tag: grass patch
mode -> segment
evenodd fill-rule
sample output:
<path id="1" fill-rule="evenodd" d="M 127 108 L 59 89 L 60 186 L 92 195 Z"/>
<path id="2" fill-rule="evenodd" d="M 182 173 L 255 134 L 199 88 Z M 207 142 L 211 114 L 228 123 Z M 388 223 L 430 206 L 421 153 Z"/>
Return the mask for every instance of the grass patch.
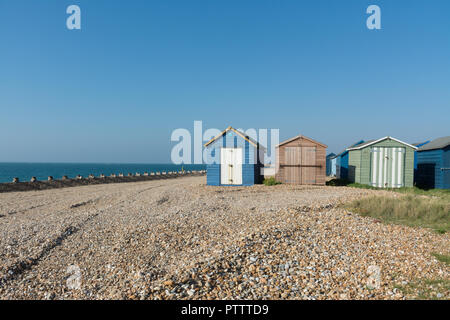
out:
<path id="1" fill-rule="evenodd" d="M 415 187 L 391 188 L 379 188 L 363 184 L 355 183 L 351 183 L 346 180 L 338 179 L 334 179 L 327 182 L 326 184 L 330 186 L 345 186 L 363 189 L 378 190 L 384 190 L 391 191 L 404 194 L 419 195 L 434 197 L 438 197 L 450 201 L 450 189 L 428 189 L 428 190 Z"/>
<path id="2" fill-rule="evenodd" d="M 446 265 L 450 265 L 450 256 L 448 255 L 443 255 L 436 253 L 432 253 L 432 254 L 437 260 L 446 264 Z"/>
<path id="3" fill-rule="evenodd" d="M 414 299 L 425 300 L 446 300 L 450 297 L 448 295 L 450 291 L 450 280 L 446 279 L 425 279 L 423 280 L 418 280 L 409 283 L 405 285 L 395 285 L 394 287 L 401 291 L 405 295 L 409 297 Z"/>
<path id="4" fill-rule="evenodd" d="M 267 186 L 271 186 L 281 184 L 281 182 L 279 182 L 273 177 L 268 178 L 264 179 L 263 183 Z"/>
<path id="5" fill-rule="evenodd" d="M 450 231 L 450 202 L 446 198 L 436 197 L 423 197 L 409 194 L 405 196 L 394 198 L 390 197 L 376 196 L 356 200 L 344 207 L 363 216 L 368 216 L 376 218 L 386 223 L 391 223 L 422 227 L 431 228 L 440 233 L 444 233 Z"/>

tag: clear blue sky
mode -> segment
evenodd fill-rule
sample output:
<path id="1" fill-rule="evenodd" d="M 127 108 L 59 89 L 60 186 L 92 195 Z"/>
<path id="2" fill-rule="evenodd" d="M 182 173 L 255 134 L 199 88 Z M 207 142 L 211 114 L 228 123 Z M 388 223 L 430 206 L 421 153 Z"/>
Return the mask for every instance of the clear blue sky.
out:
<path id="1" fill-rule="evenodd" d="M 282 140 L 301 133 L 328 144 L 330 152 L 336 152 L 355 141 L 391 135 L 409 143 L 449 135 L 450 109 L 450 1 L 396 1 L 362 0 L 335 1 L 193 0 L 188 1 L 62 0 L 0 0 L 0 161 L 101 162 L 170 162 L 170 135 L 174 128 L 192 128 L 194 120 L 203 120 L 205 128 L 279 128 Z M 82 12 L 82 31 L 71 31 L 66 28 L 66 7 L 72 4 L 80 5 Z M 371 31 L 366 28 L 366 8 L 371 4 L 380 5 L 382 12 L 382 30 Z"/>

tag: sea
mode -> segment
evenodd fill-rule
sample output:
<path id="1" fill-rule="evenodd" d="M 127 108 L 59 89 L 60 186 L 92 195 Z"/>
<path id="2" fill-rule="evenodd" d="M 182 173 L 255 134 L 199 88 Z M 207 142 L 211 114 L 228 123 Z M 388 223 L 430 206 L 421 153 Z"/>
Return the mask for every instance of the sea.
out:
<path id="1" fill-rule="evenodd" d="M 207 165 L 197 165 L 153 164 L 130 164 L 96 163 L 0 163 L 0 183 L 12 182 L 13 179 L 17 177 L 22 182 L 30 181 L 32 177 L 45 181 L 51 176 L 55 179 L 61 179 L 64 175 L 70 178 L 74 178 L 78 175 L 86 177 L 92 174 L 97 177 L 101 174 L 109 175 L 122 173 L 126 175 L 129 173 L 135 174 L 135 173 L 171 171 L 180 171 L 184 169 L 185 171 L 200 170 L 205 170 Z"/>

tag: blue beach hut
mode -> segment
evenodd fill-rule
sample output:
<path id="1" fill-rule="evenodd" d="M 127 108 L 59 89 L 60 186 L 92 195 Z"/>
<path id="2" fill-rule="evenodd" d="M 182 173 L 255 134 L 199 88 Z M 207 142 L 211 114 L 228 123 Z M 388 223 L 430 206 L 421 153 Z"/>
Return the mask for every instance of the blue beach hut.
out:
<path id="1" fill-rule="evenodd" d="M 427 188 L 450 189 L 450 136 L 439 138 L 424 145 L 417 150 L 417 185 L 423 188 Z"/>
<path id="2" fill-rule="evenodd" d="M 349 159 L 347 147 L 346 149 L 339 153 L 336 157 L 336 178 L 346 180 L 348 180 L 349 163 L 348 162 Z M 351 145 L 349 148 L 352 148 L 364 143 L 364 139 L 359 141 Z"/>
<path id="3" fill-rule="evenodd" d="M 337 158 L 336 156 L 331 159 L 331 176 L 332 176 L 336 177 L 337 173 L 336 170 Z"/>
<path id="4" fill-rule="evenodd" d="M 335 176 L 336 174 L 336 165 L 335 167 L 336 161 L 336 155 L 337 154 L 331 153 L 327 155 L 326 160 L 326 175 L 329 176 Z M 334 162 L 334 166 L 333 164 Z"/>
<path id="5" fill-rule="evenodd" d="M 418 154 L 417 150 L 415 150 L 414 155 L 414 184 L 417 184 L 418 170 Z M 418 143 L 413 143 L 412 145 L 418 148 L 419 148 L 425 145 L 430 142 L 429 140 L 424 142 Z"/>
<path id="6" fill-rule="evenodd" d="M 265 148 L 256 141 L 240 131 L 228 126 L 224 131 L 204 145 L 207 157 L 207 185 L 220 186 L 248 186 L 262 182 L 264 178 L 262 172 L 264 165 L 264 158 Z"/>

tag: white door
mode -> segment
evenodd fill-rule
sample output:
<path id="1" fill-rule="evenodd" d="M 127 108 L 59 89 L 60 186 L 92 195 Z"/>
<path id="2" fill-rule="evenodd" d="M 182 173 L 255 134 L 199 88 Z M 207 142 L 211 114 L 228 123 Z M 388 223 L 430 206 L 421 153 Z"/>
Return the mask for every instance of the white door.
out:
<path id="1" fill-rule="evenodd" d="M 404 159 L 405 149 L 401 147 L 372 147 L 371 172 L 371 182 L 372 186 L 384 188 L 386 187 L 391 188 L 399 188 L 404 186 Z"/>
<path id="2" fill-rule="evenodd" d="M 242 148 L 221 148 L 221 184 L 226 185 L 242 185 Z"/>

